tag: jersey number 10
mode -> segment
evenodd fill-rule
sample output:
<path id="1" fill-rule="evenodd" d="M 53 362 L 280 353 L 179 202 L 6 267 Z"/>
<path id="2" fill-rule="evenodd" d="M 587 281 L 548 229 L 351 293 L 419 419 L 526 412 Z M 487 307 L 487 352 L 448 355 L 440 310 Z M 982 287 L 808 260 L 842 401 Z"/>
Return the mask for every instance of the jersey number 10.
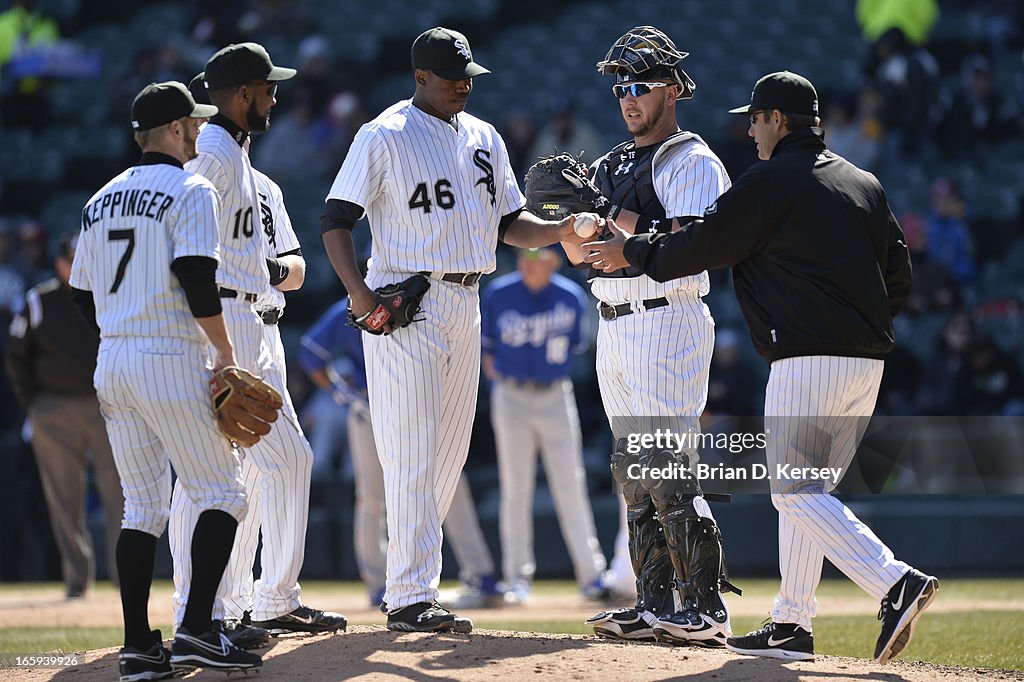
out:
<path id="1" fill-rule="evenodd" d="M 253 210 L 251 206 L 245 209 L 244 214 L 242 209 L 238 209 L 234 215 L 234 224 L 232 237 L 236 239 L 239 238 L 240 229 L 243 236 L 248 238 L 253 236 L 254 230 L 252 218 Z"/>

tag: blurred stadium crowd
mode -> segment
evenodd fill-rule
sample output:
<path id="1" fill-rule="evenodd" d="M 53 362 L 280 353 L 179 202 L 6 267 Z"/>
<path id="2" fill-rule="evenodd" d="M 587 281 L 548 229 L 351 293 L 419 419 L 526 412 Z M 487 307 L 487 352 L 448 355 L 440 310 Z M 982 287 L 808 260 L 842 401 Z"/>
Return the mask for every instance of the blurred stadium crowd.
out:
<path id="1" fill-rule="evenodd" d="M 9 0 L 0 6 L 0 348 L 28 289 L 53 276 L 52 259 L 60 235 L 77 230 L 81 206 L 96 189 L 138 157 L 127 122 L 131 99 L 149 81 L 191 80 L 215 49 L 250 39 L 265 44 L 276 63 L 297 67 L 299 76 L 281 87 L 270 132 L 253 140 L 253 163 L 280 184 L 308 263 L 305 287 L 290 295 L 282 332 L 291 361 L 301 335 L 343 293 L 319 241 L 319 217 L 326 192 L 358 127 L 395 99 L 412 95 L 408 44 L 421 30 L 440 23 L 464 31 L 492 75 L 477 80 L 468 110 L 499 127 L 521 176 L 537 156 L 559 148 L 593 159 L 625 137 L 616 101 L 593 67 L 620 32 L 636 24 L 655 23 L 691 54 L 684 65 L 699 86 L 693 100 L 682 103 L 680 125 L 704 136 L 735 178 L 757 158 L 744 121 L 725 111 L 748 101 L 752 82 L 767 72 L 789 68 L 813 80 L 821 97 L 826 141 L 832 149 L 880 177 L 914 254 L 915 286 L 906 313 L 897 320 L 897 348 L 888 358 L 877 412 L 888 415 L 1024 415 L 1024 4 L 1012 0 L 862 0 L 855 3 L 782 0 L 767 6 L 742 0 L 597 0 L 553 3 L 539 0 L 381 0 L 370 5 L 322 0 L 38 0 Z M 23 438 L 24 415 L 5 375 L 0 382 L 0 506 L 8 509 L 0 536 L 0 581 L 59 575 L 30 446 Z M 754 354 L 726 272 L 715 272 L 708 302 L 718 324 L 707 413 L 717 415 L 759 415 L 767 366 Z M 351 486 L 342 410 L 311 384 L 294 361 L 289 366 L 292 391 L 317 454 L 313 506 L 324 503 L 338 486 Z M 579 359 L 574 376 L 587 447 L 591 490 L 602 495 L 611 490 L 606 460 L 610 442 L 597 388 L 592 350 Z M 469 466 L 478 503 L 495 506 L 497 480 L 485 389 L 481 394 Z M 500 246 L 498 275 L 514 268 L 514 253 Z M 366 248 L 370 231 L 356 230 Z"/>

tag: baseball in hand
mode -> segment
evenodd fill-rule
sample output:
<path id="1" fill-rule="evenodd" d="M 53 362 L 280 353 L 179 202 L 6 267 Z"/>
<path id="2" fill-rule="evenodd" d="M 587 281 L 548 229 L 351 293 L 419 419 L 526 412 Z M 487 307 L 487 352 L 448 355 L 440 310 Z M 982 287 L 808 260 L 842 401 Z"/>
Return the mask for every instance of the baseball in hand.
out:
<path id="1" fill-rule="evenodd" d="M 592 213 L 581 213 L 576 215 L 574 223 L 574 230 L 576 234 L 582 238 L 589 238 L 596 237 L 599 233 L 601 229 L 601 225 L 599 215 Z"/>

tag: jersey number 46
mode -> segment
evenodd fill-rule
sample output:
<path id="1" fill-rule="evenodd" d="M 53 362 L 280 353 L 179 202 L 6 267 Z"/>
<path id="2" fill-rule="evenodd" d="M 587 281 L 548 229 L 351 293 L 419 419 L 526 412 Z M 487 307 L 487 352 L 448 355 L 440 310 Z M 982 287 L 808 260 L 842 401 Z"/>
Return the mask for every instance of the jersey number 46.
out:
<path id="1" fill-rule="evenodd" d="M 434 202 L 442 209 L 450 209 L 454 207 L 455 203 L 455 196 L 450 190 L 452 183 L 443 177 L 434 184 L 434 193 L 435 199 L 433 203 L 429 196 L 429 190 L 426 182 L 421 182 L 417 184 L 408 203 L 410 210 L 420 208 L 426 213 L 430 213 Z"/>

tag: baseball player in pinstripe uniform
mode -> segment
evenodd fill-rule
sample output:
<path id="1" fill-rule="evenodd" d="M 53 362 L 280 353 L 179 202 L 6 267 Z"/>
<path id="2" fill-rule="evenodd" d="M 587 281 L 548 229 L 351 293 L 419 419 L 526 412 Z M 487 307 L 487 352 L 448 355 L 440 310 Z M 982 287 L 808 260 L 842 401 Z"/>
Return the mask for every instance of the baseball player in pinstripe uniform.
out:
<path id="1" fill-rule="evenodd" d="M 591 269 L 591 288 L 600 303 L 597 368 L 602 397 L 616 443 L 611 468 L 626 500 L 631 560 L 638 580 L 636 607 L 602 612 L 587 620 L 600 636 L 634 640 L 656 639 L 678 644 L 691 642 L 720 647 L 732 633 L 721 589 L 733 589 L 726 581 L 720 534 L 696 479 L 663 481 L 632 478 L 628 473 L 632 465 L 657 468 L 676 463 L 692 469 L 699 456 L 694 448 L 679 452 L 628 447 L 628 437 L 662 428 L 678 433 L 697 432 L 707 396 L 708 374 L 714 343 L 714 322 L 702 298 L 710 289 L 706 271 L 660 283 L 633 267 L 611 270 Z M 699 216 L 730 184 L 724 165 L 697 134 L 679 129 L 675 112 L 677 100 L 691 97 L 696 86 L 679 65 L 685 56 L 663 32 L 651 26 L 638 26 L 618 39 L 598 66 L 599 72 L 617 77 L 613 89 L 632 140 L 618 145 L 594 164 L 594 181 L 611 203 L 608 216 L 632 234 L 670 231 L 674 217 Z M 567 249 L 571 261 L 579 264 L 586 253 L 579 249 Z"/>
<path id="2" fill-rule="evenodd" d="M 143 154 L 138 164 L 113 179 L 91 198 L 83 210 L 82 228 L 70 283 L 87 319 L 98 325 L 101 339 L 94 381 L 125 496 L 124 518 L 116 552 L 125 627 L 125 645 L 119 654 L 121 680 L 160 679 L 174 675 L 173 667 L 242 670 L 261 666 L 260 657 L 238 649 L 227 638 L 219 622 L 211 620 L 212 605 L 238 522 L 245 517 L 247 508 L 237 452 L 215 427 L 207 385 L 209 378 L 207 339 L 211 345 L 213 370 L 235 364 L 235 354 L 222 313 L 214 278 L 220 257 L 217 232 L 218 193 L 210 181 L 182 170 L 184 162 L 195 157 L 199 118 L 214 115 L 216 107 L 196 104 L 183 84 L 172 82 L 147 85 L 132 103 L 132 125 Z M 171 493 L 171 464 L 185 493 L 201 511 L 190 539 L 195 566 L 181 626 L 176 633 L 171 653 L 163 648 L 159 632 L 150 630 L 147 609 L 157 539 L 166 526 Z"/>
<path id="3" fill-rule="evenodd" d="M 585 294 L 579 285 L 556 272 L 562 260 L 558 252 L 550 249 L 522 250 L 517 259 L 517 270 L 494 281 L 484 293 L 481 306 L 484 374 L 492 381 L 491 416 L 496 440 L 501 490 L 500 521 L 504 579 L 511 601 L 522 602 L 529 598 L 536 566 L 533 549 L 533 499 L 537 454 L 539 450 L 563 536 L 573 562 L 576 578 L 586 598 L 603 598 L 609 594 L 601 579 L 607 565 L 597 538 L 582 459 L 582 438 L 570 373 L 572 358 L 586 347 L 582 329 Z"/>
<path id="4" fill-rule="evenodd" d="M 730 111 L 750 118 L 749 135 L 755 140 L 762 163 L 753 166 L 699 218 L 670 235 L 640 235 L 587 246 L 594 251 L 586 259 L 608 269 L 630 264 L 660 281 L 700 272 L 707 267 L 733 266 L 737 297 L 749 325 L 755 347 L 770 364 L 765 406 L 768 468 L 772 476 L 772 502 L 778 511 L 781 583 L 768 625 L 743 637 L 728 638 L 727 647 L 734 652 L 792 660 L 808 660 L 814 657 L 811 622 L 816 610 L 815 592 L 825 557 L 865 591 L 881 601 L 881 630 L 873 657 L 883 665 L 904 650 L 921 615 L 936 595 L 939 581 L 894 558 L 893 552 L 839 500 L 829 494 L 839 482 L 806 476 L 806 468 L 839 467 L 842 473 L 850 464 L 875 406 L 886 354 L 894 345 L 892 317 L 900 311 L 911 286 L 911 264 L 905 240 L 877 179 L 826 149 L 819 123 L 817 94 L 808 79 L 787 71 L 764 76 L 754 87 L 750 104 Z"/>
<path id="5" fill-rule="evenodd" d="M 211 180 L 221 196 L 220 236 L 224 265 L 219 281 L 225 316 L 240 365 L 267 380 L 286 400 L 280 418 L 266 437 L 244 452 L 246 481 L 257 500 L 252 522 L 239 530 L 224 592 L 224 616 L 237 619 L 250 607 L 252 624 L 270 631 L 328 632 L 346 628 L 345 617 L 302 605 L 298 580 L 304 554 L 312 455 L 287 392 L 283 352 L 276 326 L 266 324 L 265 312 L 278 296 L 268 288 L 296 288 L 301 285 L 303 268 L 295 248 L 281 252 L 266 233 L 264 211 L 260 204 L 260 188 L 244 147 L 250 133 L 267 130 L 279 82 L 295 76 L 295 70 L 274 66 L 264 48 L 252 42 L 225 47 L 210 58 L 204 74 L 210 99 L 221 111 L 201 129 L 198 141 L 199 154 L 187 168 Z M 183 592 L 188 575 L 187 554 L 179 542 L 172 543 L 178 593 Z M 258 531 L 264 535 L 261 578 L 249 587 Z M 181 506 L 183 528 L 189 523 L 189 513 Z M 282 207 L 272 218 L 284 222 L 286 214 Z M 268 199 L 274 195 L 273 186 L 263 189 Z"/>
<path id="6" fill-rule="evenodd" d="M 473 626 L 436 603 L 441 565 L 441 523 L 447 513 L 467 455 L 480 371 L 480 328 L 477 283 L 482 273 L 494 270 L 496 240 L 527 248 L 565 240 L 582 241 L 575 235 L 573 215 L 559 222 L 544 221 L 522 210 L 526 202 L 516 182 L 504 143 L 492 125 L 464 112 L 475 77 L 489 72 L 474 62 L 466 36 L 440 26 L 420 34 L 411 48 L 416 91 L 412 99 L 397 102 L 360 128 L 328 196 L 321 229 L 328 255 L 350 295 L 353 316 L 364 317 L 376 302 L 373 288 L 405 279 L 415 273 L 428 273 L 430 287 L 422 301 L 421 320 L 387 335 L 369 335 L 364 339 L 370 408 L 374 421 L 374 436 L 384 475 L 389 540 L 386 594 L 389 630 L 468 632 Z M 371 264 L 365 281 L 360 275 L 351 228 L 367 212 L 373 237 Z"/>
<path id="7" fill-rule="evenodd" d="M 383 474 L 376 448 L 367 397 L 367 382 L 361 331 L 347 323 L 348 298 L 332 305 L 302 337 L 298 360 L 316 386 L 330 393 L 339 405 L 347 406 L 349 449 L 355 474 L 354 545 L 360 576 L 369 591 L 371 604 L 379 606 L 383 600 L 386 571 L 387 532 Z M 465 588 L 459 602 L 476 606 L 496 605 L 504 600 L 496 584 L 494 562 L 483 535 L 466 477 L 462 475 L 443 526 L 444 536 L 449 542 L 460 568 L 460 581 Z M 340 359 L 347 363 L 348 371 L 340 374 L 333 363 Z"/>

